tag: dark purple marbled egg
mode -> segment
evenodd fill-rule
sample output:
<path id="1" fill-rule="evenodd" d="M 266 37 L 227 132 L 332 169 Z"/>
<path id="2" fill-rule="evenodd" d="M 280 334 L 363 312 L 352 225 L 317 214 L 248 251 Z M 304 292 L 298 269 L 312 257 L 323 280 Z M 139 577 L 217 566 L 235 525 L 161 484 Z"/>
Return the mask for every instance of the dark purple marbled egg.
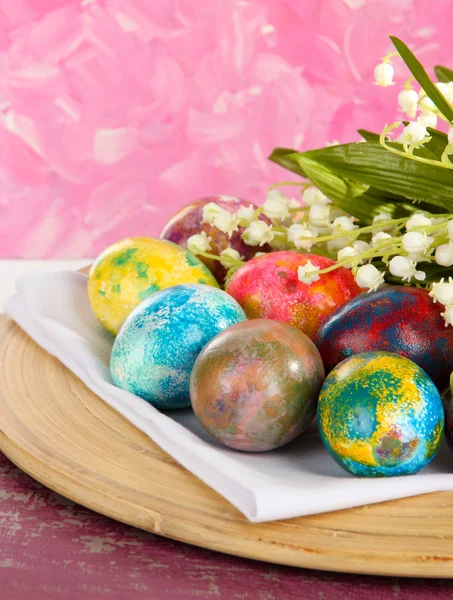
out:
<path id="1" fill-rule="evenodd" d="M 221 251 L 230 246 L 247 260 L 253 257 L 257 251 L 264 251 L 263 248 L 247 246 L 241 238 L 243 227 L 234 232 L 230 240 L 227 234 L 206 223 L 202 223 L 203 210 L 204 206 L 212 202 L 231 213 L 237 212 L 241 208 L 250 206 L 251 202 L 229 196 L 218 195 L 199 199 L 183 207 L 169 220 L 161 234 L 161 238 L 171 241 L 187 249 L 187 241 L 190 237 L 203 231 L 212 238 L 210 253 L 218 255 Z M 226 273 L 226 269 L 217 261 L 199 256 L 221 284 L 223 284 Z"/>

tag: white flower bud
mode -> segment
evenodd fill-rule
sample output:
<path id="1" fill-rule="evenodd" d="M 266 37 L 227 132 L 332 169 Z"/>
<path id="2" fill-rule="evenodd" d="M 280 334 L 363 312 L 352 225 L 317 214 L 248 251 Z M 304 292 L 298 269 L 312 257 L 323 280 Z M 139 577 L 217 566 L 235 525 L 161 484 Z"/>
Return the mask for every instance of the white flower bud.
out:
<path id="1" fill-rule="evenodd" d="M 319 204 L 315 204 L 310 207 L 309 214 L 309 220 L 310 224 L 316 227 L 325 227 L 329 226 L 330 222 L 330 206 L 326 205 Z"/>
<path id="2" fill-rule="evenodd" d="M 407 220 L 406 225 L 406 230 L 409 232 L 416 228 L 423 227 L 432 226 L 432 219 L 429 218 L 420 213 L 418 213 L 413 215 Z"/>
<path id="3" fill-rule="evenodd" d="M 371 245 L 366 242 L 361 240 L 356 240 L 352 245 L 352 246 L 359 254 L 371 249 Z"/>
<path id="4" fill-rule="evenodd" d="M 389 221 L 393 219 L 393 217 L 388 213 L 381 213 L 379 214 L 373 218 L 373 224 L 378 224 L 382 222 L 383 221 Z M 384 231 L 391 231 L 394 227 L 394 225 L 390 225 L 386 227 L 382 227 L 383 232 Z"/>
<path id="5" fill-rule="evenodd" d="M 210 225 L 214 225 L 214 219 L 223 209 L 213 202 L 210 202 L 203 207 L 203 211 L 202 222 Z"/>
<path id="6" fill-rule="evenodd" d="M 282 193 L 277 190 L 272 190 L 268 193 L 267 198 L 262 207 L 262 211 L 269 219 L 274 220 L 283 220 L 289 217 L 288 202 L 286 198 Z"/>
<path id="7" fill-rule="evenodd" d="M 342 216 L 335 218 L 332 224 L 332 228 L 337 232 L 343 232 L 343 231 L 347 232 L 352 231 L 358 228 L 358 226 L 354 224 L 354 218 L 346 216 Z"/>
<path id="8" fill-rule="evenodd" d="M 429 294 L 433 299 L 434 303 L 439 302 L 445 306 L 449 306 L 453 305 L 453 280 L 450 276 L 447 283 L 445 282 L 443 277 L 438 283 L 433 283 L 431 291 Z"/>
<path id="9" fill-rule="evenodd" d="M 236 213 L 236 217 L 238 221 L 239 226 L 243 227 L 247 227 L 253 221 L 255 214 L 255 210 L 256 210 L 254 206 L 250 204 L 249 207 L 243 207 L 239 209 Z"/>
<path id="10" fill-rule="evenodd" d="M 200 234 L 196 234 L 188 238 L 187 242 L 189 251 L 193 253 L 193 254 L 197 254 L 201 252 L 209 252 L 211 249 L 210 243 L 213 237 L 207 236 L 206 232 L 202 231 Z"/>
<path id="11" fill-rule="evenodd" d="M 425 127 L 436 128 L 437 126 L 438 118 L 436 114 L 429 112 L 419 116 L 417 119 L 417 123 L 418 122 Z"/>
<path id="12" fill-rule="evenodd" d="M 330 203 L 330 201 L 318 188 L 314 187 L 309 187 L 303 192 L 302 199 L 305 206 L 310 207 L 316 204 L 321 204 L 325 205 Z"/>
<path id="13" fill-rule="evenodd" d="M 233 266 L 237 265 L 242 259 L 238 251 L 230 247 L 229 247 L 221 251 L 220 256 L 220 262 L 223 267 L 227 269 L 231 268 Z"/>
<path id="14" fill-rule="evenodd" d="M 452 219 L 448 221 L 448 223 L 447 228 L 449 240 L 452 241 L 453 241 L 453 219 Z"/>
<path id="15" fill-rule="evenodd" d="M 416 263 L 411 260 L 410 258 L 402 256 L 394 256 L 391 260 L 389 264 L 389 270 L 391 274 L 402 279 L 404 281 L 410 281 L 415 274 L 416 270 Z"/>
<path id="16" fill-rule="evenodd" d="M 391 64 L 387 63 L 380 63 L 374 68 L 374 72 L 375 82 L 377 86 L 387 87 L 394 84 L 393 82 L 394 70 Z"/>
<path id="17" fill-rule="evenodd" d="M 417 121 L 408 124 L 403 130 L 402 138 L 402 142 L 412 145 L 419 144 L 429 135 L 424 125 Z"/>
<path id="18" fill-rule="evenodd" d="M 407 114 L 410 118 L 414 118 L 416 114 L 418 106 L 418 101 L 419 97 L 417 92 L 412 89 L 405 89 L 400 92 L 398 96 L 398 102 L 401 110 Z"/>
<path id="19" fill-rule="evenodd" d="M 441 315 L 444 319 L 446 328 L 449 325 L 453 326 L 453 304 L 452 306 L 448 306 L 445 311 L 446 312 L 441 313 Z"/>
<path id="20" fill-rule="evenodd" d="M 437 264 L 441 266 L 448 267 L 453 266 L 453 242 L 450 241 L 449 243 L 439 246 L 436 250 L 435 255 L 435 260 Z"/>
<path id="21" fill-rule="evenodd" d="M 338 251 L 338 261 L 344 260 L 345 258 L 354 257 L 358 254 L 358 251 L 353 248 L 354 247 L 348 246 Z M 352 269 L 354 263 L 350 262 L 343 265 L 345 268 Z"/>
<path id="22" fill-rule="evenodd" d="M 433 101 L 423 92 L 420 94 L 419 105 L 419 106 L 424 114 L 434 113 L 437 109 L 437 108 Z"/>
<path id="23" fill-rule="evenodd" d="M 233 232 L 238 230 L 238 219 L 235 214 L 232 214 L 225 210 L 222 210 L 215 216 L 214 220 L 213 225 L 218 229 L 224 233 L 228 234 L 230 238 Z"/>
<path id="24" fill-rule="evenodd" d="M 299 266 L 297 272 L 299 281 L 309 285 L 310 284 L 319 280 L 320 278 L 318 272 L 320 268 L 314 265 L 309 259 L 306 264 L 302 266 Z"/>
<path id="25" fill-rule="evenodd" d="M 453 105 L 453 82 L 437 82 L 435 85 L 449 103 Z"/>
<path id="26" fill-rule="evenodd" d="M 387 233 L 381 232 L 376 233 L 372 238 L 372 245 L 373 247 L 378 245 L 388 239 L 391 239 L 392 236 Z"/>
<path id="27" fill-rule="evenodd" d="M 431 245 L 435 238 L 427 237 L 425 232 L 422 233 L 413 231 L 404 235 L 402 239 L 402 243 L 404 248 L 411 258 L 417 262 L 421 259 Z"/>
<path id="28" fill-rule="evenodd" d="M 288 242 L 292 243 L 298 249 L 304 249 L 309 251 L 315 242 L 316 240 L 316 234 L 306 227 L 300 224 L 293 224 L 288 228 L 287 232 L 287 236 Z"/>
<path id="29" fill-rule="evenodd" d="M 241 236 L 245 243 L 251 246 L 262 246 L 267 243 L 268 243 L 274 239 L 274 233 L 272 230 L 272 225 L 268 225 L 266 222 L 257 220 L 251 223 L 244 231 Z"/>
<path id="30" fill-rule="evenodd" d="M 384 274 L 377 269 L 374 265 L 368 264 L 360 267 L 357 271 L 355 279 L 359 287 L 366 289 L 370 291 L 375 290 L 384 282 Z"/>

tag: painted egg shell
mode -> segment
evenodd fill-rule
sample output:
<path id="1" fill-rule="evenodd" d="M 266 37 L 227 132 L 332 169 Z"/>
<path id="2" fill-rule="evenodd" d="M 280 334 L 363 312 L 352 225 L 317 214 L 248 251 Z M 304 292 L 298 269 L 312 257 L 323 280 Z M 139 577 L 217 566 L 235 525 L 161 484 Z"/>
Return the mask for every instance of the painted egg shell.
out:
<path id="1" fill-rule="evenodd" d="M 319 280 L 307 285 L 298 279 L 298 267 L 304 265 L 309 261 L 322 269 L 335 264 L 331 259 L 312 254 L 304 254 L 288 251 L 280 251 L 252 259 L 235 272 L 226 290 L 240 303 L 249 318 L 266 318 L 286 322 L 298 328 L 310 337 L 314 336 L 320 326 L 333 311 L 362 291 L 357 285 L 350 271 L 344 268 L 340 268 L 320 276 Z"/>
<path id="2" fill-rule="evenodd" d="M 290 442 L 308 427 L 315 416 L 318 396 L 324 377 L 324 368 L 319 353 L 311 340 L 298 330 L 286 324 L 270 320 L 254 320 L 237 324 L 225 330 L 214 338 L 203 350 L 197 359 L 192 373 L 190 391 L 192 406 L 200 423 L 208 433 L 221 443 L 233 449 L 253 452 L 270 450 Z"/>
<path id="3" fill-rule="evenodd" d="M 450 379 L 450 389 L 446 397 L 445 410 L 446 414 L 445 431 L 447 441 L 450 448 L 453 453 L 453 372 Z"/>
<path id="4" fill-rule="evenodd" d="M 212 238 L 210 253 L 218 255 L 224 249 L 230 246 L 247 260 L 255 255 L 256 251 L 263 251 L 263 248 L 247 246 L 240 237 L 245 228 L 241 228 L 232 234 L 231 239 L 224 233 L 215 227 L 202 222 L 203 209 L 208 203 L 212 202 L 231 213 L 237 212 L 241 208 L 250 206 L 250 202 L 230 196 L 220 195 L 202 198 L 191 203 L 184 207 L 171 218 L 161 233 L 161 237 L 187 248 L 187 241 L 190 237 L 203 231 Z M 227 270 L 216 260 L 200 257 L 216 277 L 219 283 L 223 284 Z"/>
<path id="5" fill-rule="evenodd" d="M 423 370 L 410 360 L 395 354 L 384 352 L 367 352 L 350 357 L 335 367 L 324 382 L 319 399 L 318 412 L 318 424 L 324 445 L 339 464 L 352 474 L 365 477 L 392 476 L 413 474 L 430 462 L 437 450 L 443 431 L 444 413 L 440 395 L 435 385 Z"/>
<path id="6" fill-rule="evenodd" d="M 134 393 L 161 409 L 174 409 L 190 406 L 189 387 L 190 376 L 196 357 L 202 349 L 214 336 L 227 327 L 246 319 L 245 313 L 234 299 L 221 290 L 203 285 L 192 284 L 172 287 L 149 296 L 127 318 L 114 342 L 110 364 L 111 375 L 115 385 Z"/>
<path id="7" fill-rule="evenodd" d="M 96 316 L 107 330 L 116 335 L 124 320 L 139 303 L 152 293 L 178 284 L 191 283 L 200 283 L 219 287 L 210 270 L 192 254 L 173 243 L 159 239 L 144 237 L 134 237 L 125 239 L 110 246 L 97 258 L 90 271 L 88 286 L 89 301 Z"/>
<path id="8" fill-rule="evenodd" d="M 447 387 L 449 374 L 453 371 L 453 327 L 445 327 L 445 322 L 441 315 L 443 306 L 433 303 L 430 297 L 428 291 L 411 287 L 397 286 L 390 286 L 372 293 L 359 296 L 340 308 L 326 321 L 317 334 L 315 341 L 324 361 L 327 372 L 346 357 L 360 352 L 378 350 L 393 352 L 409 358 L 425 370 L 440 390 Z"/>

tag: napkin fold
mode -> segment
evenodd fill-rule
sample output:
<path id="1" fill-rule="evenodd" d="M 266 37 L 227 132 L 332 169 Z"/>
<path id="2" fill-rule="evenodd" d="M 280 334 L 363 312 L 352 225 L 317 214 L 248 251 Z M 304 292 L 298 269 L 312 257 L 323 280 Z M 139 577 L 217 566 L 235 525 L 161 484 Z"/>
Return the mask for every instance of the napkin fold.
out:
<path id="1" fill-rule="evenodd" d="M 419 474 L 405 477 L 370 479 L 354 478 L 337 465 L 324 448 L 315 427 L 287 446 L 267 453 L 241 453 L 222 447 L 205 432 L 198 423 L 191 409 L 162 413 L 138 397 L 113 385 L 109 370 L 109 360 L 113 339 L 99 324 L 92 311 L 87 298 L 87 276 L 71 271 L 47 271 L 22 276 L 16 283 L 18 293 L 7 301 L 4 310 L 36 343 L 55 356 L 96 394 L 146 434 L 164 450 L 191 472 L 224 497 L 253 522 L 261 522 L 332 511 L 443 490 L 453 490 L 453 457 L 444 442 L 434 461 Z"/>

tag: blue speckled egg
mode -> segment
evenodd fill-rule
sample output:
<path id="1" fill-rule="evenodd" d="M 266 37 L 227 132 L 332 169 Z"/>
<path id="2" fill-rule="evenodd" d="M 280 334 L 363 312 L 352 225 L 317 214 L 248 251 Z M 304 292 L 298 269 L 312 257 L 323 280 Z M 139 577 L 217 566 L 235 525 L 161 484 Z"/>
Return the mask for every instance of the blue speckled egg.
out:
<path id="1" fill-rule="evenodd" d="M 442 402 L 437 388 L 425 372 L 409 359 L 392 353 L 379 351 L 358 354 L 345 360 L 335 367 L 326 379 L 321 390 L 318 408 L 318 424 L 323 442 L 329 452 L 341 466 L 354 475 L 366 477 L 393 476 L 413 474 L 428 464 L 435 455 L 442 436 L 444 417 Z"/>
<path id="2" fill-rule="evenodd" d="M 143 398 L 159 409 L 176 409 L 190 406 L 189 384 L 191 372 L 196 358 L 205 345 L 217 334 L 231 325 L 246 320 L 246 315 L 238 303 L 224 291 L 209 286 L 196 284 L 188 284 L 171 287 L 150 296 L 137 306 L 125 321 L 115 340 L 112 351 L 110 365 L 111 374 L 114 384 Z"/>

